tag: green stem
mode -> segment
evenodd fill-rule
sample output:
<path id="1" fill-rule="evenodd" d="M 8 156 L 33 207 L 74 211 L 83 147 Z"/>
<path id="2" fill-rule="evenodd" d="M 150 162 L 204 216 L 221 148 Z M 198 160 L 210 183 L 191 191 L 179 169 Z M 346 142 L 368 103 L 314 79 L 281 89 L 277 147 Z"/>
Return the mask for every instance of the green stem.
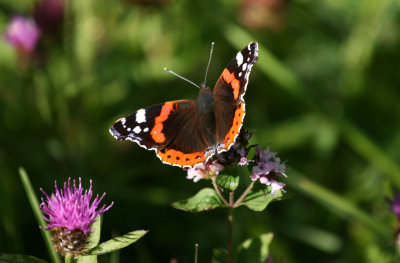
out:
<path id="1" fill-rule="evenodd" d="M 229 208 L 228 221 L 228 233 L 227 252 L 227 263 L 231 263 L 232 261 L 232 246 L 233 228 L 233 221 L 234 217 L 233 213 L 234 211 L 234 207 L 230 206 Z M 233 199 L 233 192 L 231 192 L 230 195 L 230 199 L 234 200 Z"/>
<path id="2" fill-rule="evenodd" d="M 214 176 L 210 179 L 212 179 L 212 183 L 215 190 L 218 195 L 224 204 L 229 207 L 230 206 L 229 204 L 223 196 L 219 189 L 218 185 L 216 183 L 216 176 Z"/>
<path id="3" fill-rule="evenodd" d="M 20 177 L 26 193 L 34 214 L 38 222 L 42 229 L 44 229 L 48 226 L 42 217 L 42 214 L 39 207 L 39 202 L 34 191 L 28 176 L 25 170 L 21 167 L 20 166 L 19 171 Z M 45 231 L 41 231 L 43 237 L 46 244 L 47 249 L 51 259 L 51 262 L 56 263 L 61 263 L 61 260 L 53 248 L 53 244 L 51 240 L 51 235 L 49 231 Z"/>
<path id="4" fill-rule="evenodd" d="M 197 244 L 195 244 L 195 261 L 193 262 L 198 263 L 198 249 L 199 245 Z"/>
<path id="5" fill-rule="evenodd" d="M 76 261 L 74 257 L 70 254 L 67 254 L 65 257 L 65 263 L 75 263 Z"/>
<path id="6" fill-rule="evenodd" d="M 233 208 L 235 208 L 239 206 L 243 200 L 247 195 L 252 188 L 253 188 L 254 184 L 255 181 L 252 181 L 245 191 L 242 194 L 237 201 L 233 204 Z"/>

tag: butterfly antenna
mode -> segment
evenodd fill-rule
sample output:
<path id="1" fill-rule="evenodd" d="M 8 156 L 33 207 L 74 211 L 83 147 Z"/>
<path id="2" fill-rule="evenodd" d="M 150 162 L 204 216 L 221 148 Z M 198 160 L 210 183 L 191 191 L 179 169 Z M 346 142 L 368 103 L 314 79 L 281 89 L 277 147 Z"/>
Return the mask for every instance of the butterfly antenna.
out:
<path id="1" fill-rule="evenodd" d="M 206 81 L 208 73 L 208 71 L 210 64 L 211 60 L 214 47 L 215 43 L 213 41 L 211 44 L 211 48 L 208 62 L 205 74 L 204 82 L 204 86 L 206 86 Z"/>
<path id="2" fill-rule="evenodd" d="M 178 74 L 172 71 L 165 67 L 164 70 L 181 79 L 184 80 L 200 89 L 201 89 L 201 87 L 193 82 Z"/>

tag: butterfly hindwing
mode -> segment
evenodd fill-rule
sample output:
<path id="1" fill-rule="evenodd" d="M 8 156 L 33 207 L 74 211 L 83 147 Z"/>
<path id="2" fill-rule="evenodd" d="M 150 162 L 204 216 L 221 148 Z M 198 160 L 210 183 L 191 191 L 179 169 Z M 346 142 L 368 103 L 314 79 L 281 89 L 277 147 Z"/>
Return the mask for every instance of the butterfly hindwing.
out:
<path id="1" fill-rule="evenodd" d="M 200 117 L 197 113 L 196 100 L 180 100 L 178 101 L 172 101 L 151 106 L 145 109 L 141 109 L 129 116 L 120 119 L 114 123 L 110 129 L 110 133 L 118 140 L 130 140 L 135 142 L 147 149 L 156 151 L 159 158 L 165 163 L 180 166 L 191 166 L 203 162 L 211 155 L 212 143 L 205 135 L 207 127 L 202 122 Z"/>

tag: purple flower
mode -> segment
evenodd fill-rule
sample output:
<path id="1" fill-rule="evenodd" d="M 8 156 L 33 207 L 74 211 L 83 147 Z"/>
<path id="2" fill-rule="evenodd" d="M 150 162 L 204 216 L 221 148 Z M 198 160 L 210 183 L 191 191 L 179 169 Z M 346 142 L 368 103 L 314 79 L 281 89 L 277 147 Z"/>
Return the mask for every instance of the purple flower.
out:
<path id="1" fill-rule="evenodd" d="M 214 161 L 214 162 L 203 164 L 198 164 L 193 167 L 188 169 L 187 172 L 187 177 L 185 178 L 192 180 L 192 178 L 194 182 L 197 182 L 202 179 L 208 179 L 212 176 L 214 175 L 218 175 L 221 170 L 223 170 L 224 166 Z"/>
<path id="2" fill-rule="evenodd" d="M 219 163 L 223 164 L 224 166 L 228 166 L 233 164 L 236 163 L 240 166 L 244 166 L 249 164 L 247 157 L 248 152 L 251 147 L 252 146 L 248 147 L 249 139 L 253 135 L 244 129 L 242 129 L 237 138 L 235 143 L 232 146 L 229 151 L 227 151 L 217 155 L 216 158 L 217 159 Z"/>
<path id="3" fill-rule="evenodd" d="M 41 34 L 34 20 L 30 18 L 26 18 L 21 16 L 15 16 L 12 20 L 8 26 L 4 35 L 5 40 L 12 45 L 19 51 L 23 53 L 31 53 L 35 48 Z"/>
<path id="4" fill-rule="evenodd" d="M 397 217 L 400 221 L 400 193 L 396 193 L 393 199 L 394 200 L 388 200 L 388 201 L 390 204 L 392 213 L 397 216 Z"/>
<path id="5" fill-rule="evenodd" d="M 280 163 L 280 159 L 275 152 L 271 152 L 269 146 L 266 150 L 261 150 L 258 146 L 256 149 L 255 161 L 255 165 L 252 169 L 252 173 L 251 178 L 254 181 L 259 180 L 263 184 L 271 186 L 271 193 L 273 194 L 279 190 L 284 191 L 283 186 L 284 188 L 285 184 L 277 181 L 278 178 L 282 176 L 282 175 L 286 177 L 285 173 L 286 169 L 285 164 Z"/>
<path id="6" fill-rule="evenodd" d="M 48 223 L 46 230 L 51 230 L 53 233 L 53 240 L 57 251 L 63 255 L 70 253 L 75 255 L 80 253 L 84 249 L 88 235 L 91 233 L 92 225 L 97 217 L 111 208 L 113 204 L 113 201 L 109 206 L 103 205 L 99 210 L 98 207 L 105 195 L 105 193 L 100 197 L 97 195 L 91 203 L 92 195 L 92 182 L 90 179 L 90 186 L 89 190 L 83 190 L 81 183 L 81 178 L 79 178 L 79 185 L 77 189 L 75 179 L 72 187 L 70 177 L 64 184 L 64 188 L 59 190 L 55 181 L 55 193 L 48 195 L 42 188 L 41 190 L 44 195 L 46 200 L 42 199 L 40 206 L 41 211 L 45 214 L 43 217 Z"/>

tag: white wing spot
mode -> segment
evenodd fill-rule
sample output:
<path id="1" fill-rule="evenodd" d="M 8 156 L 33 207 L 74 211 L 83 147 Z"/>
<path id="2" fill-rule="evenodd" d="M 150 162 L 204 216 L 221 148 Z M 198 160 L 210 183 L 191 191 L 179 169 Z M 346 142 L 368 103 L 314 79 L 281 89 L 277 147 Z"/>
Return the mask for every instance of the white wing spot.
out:
<path id="1" fill-rule="evenodd" d="M 250 57 L 248 57 L 247 60 L 248 63 L 250 61 Z"/>
<path id="2" fill-rule="evenodd" d="M 131 130 L 130 126 L 128 129 L 127 127 L 127 131 L 130 132 Z"/>
<path id="3" fill-rule="evenodd" d="M 244 63 L 242 67 L 242 70 L 245 71 L 247 67 L 247 63 Z"/>
<path id="4" fill-rule="evenodd" d="M 147 127 L 145 128 L 144 128 L 143 132 L 148 132 L 149 130 L 149 128 Z"/>
<path id="5" fill-rule="evenodd" d="M 125 125 L 126 119 L 127 118 L 123 118 L 120 120 L 123 126 Z"/>
<path id="6" fill-rule="evenodd" d="M 239 72 L 238 75 L 240 78 L 242 76 L 242 72 Z"/>
<path id="7" fill-rule="evenodd" d="M 236 58 L 236 62 L 237 60 L 238 68 L 243 62 L 243 54 L 242 56 L 241 52 L 238 52 Z"/>
<path id="8" fill-rule="evenodd" d="M 137 126 L 132 130 L 137 134 L 141 132 L 141 128 L 138 126 Z"/>
<path id="9" fill-rule="evenodd" d="M 146 118 L 145 113 L 146 113 L 145 109 L 141 109 L 137 111 L 136 116 L 136 122 L 138 123 L 142 123 L 146 121 Z"/>

